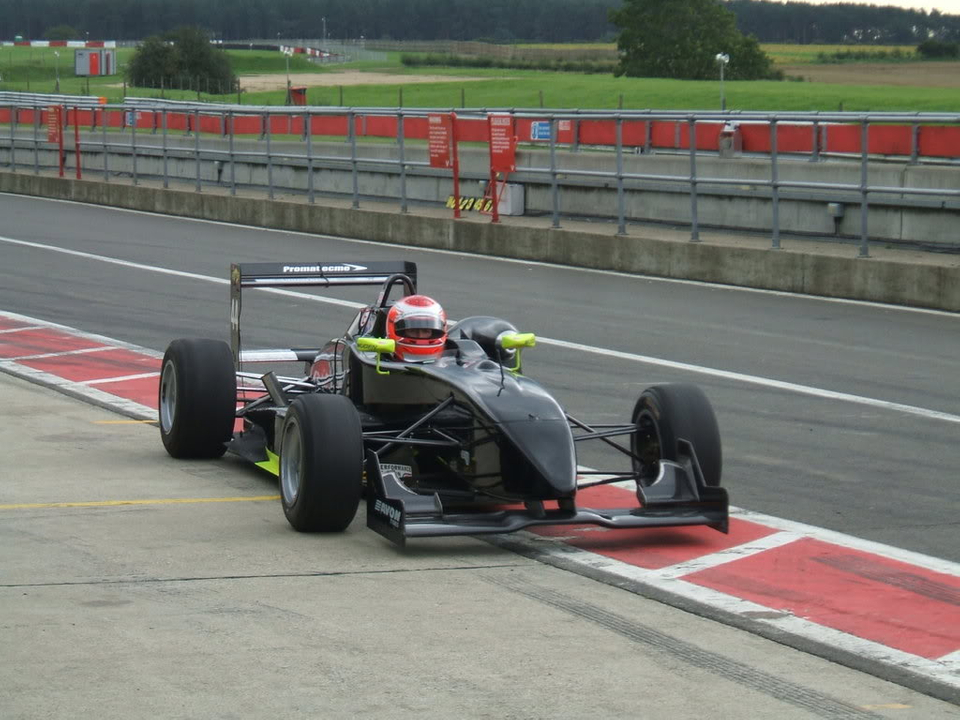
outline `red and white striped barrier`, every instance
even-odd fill
[[[22,41],[4,41],[0,42],[0,46],[7,47],[32,47],[41,48],[56,47],[79,48],[104,48],[115,49],[117,46],[117,41],[97,40],[26,40]]]

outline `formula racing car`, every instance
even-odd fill
[[[163,445],[174,458],[215,458],[232,452],[278,477],[283,510],[289,523],[298,531],[344,531],[365,498],[367,526],[398,544],[415,537],[506,533],[540,525],[593,524],[609,528],[630,528],[704,525],[727,532],[729,502],[721,481],[721,444],[714,412],[704,393],[693,384],[655,384],[640,394],[628,423],[591,425],[568,414],[545,388],[523,373],[523,350],[536,346],[536,337],[497,317],[471,316],[449,324],[424,321],[431,299],[417,294],[417,265],[409,262],[356,263],[264,263],[231,265],[230,343],[207,339],[174,339],[163,357],[159,390],[159,424]],[[241,348],[242,291],[254,288],[305,286],[333,287],[375,284],[381,288],[375,302],[361,309],[343,334],[318,347],[253,350]],[[586,487],[624,481],[635,483],[637,504],[622,509],[593,509],[577,506],[577,493]],[[620,470],[589,470],[578,467],[576,447],[584,442],[605,443],[624,459]],[[303,363],[304,374],[293,377],[266,369],[269,363]]]

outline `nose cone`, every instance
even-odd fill
[[[504,477],[508,478],[515,473],[522,473],[528,477],[518,478],[522,485],[530,489],[532,495],[542,499],[552,499],[571,496],[576,490],[576,457],[571,431],[565,419],[543,419],[533,416],[523,420],[517,420],[502,424],[504,434],[513,444],[518,456],[511,461],[512,467],[503,467]]]

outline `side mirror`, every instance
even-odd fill
[[[357,338],[357,346],[360,351],[367,352],[376,352],[379,354],[395,352],[395,340],[385,338],[363,337]]]
[[[536,346],[536,337],[534,333],[521,333],[505,332],[499,338],[500,344],[502,348],[508,350],[532,347]]]
[[[357,339],[357,349],[363,352],[377,352],[376,372],[380,375],[389,375],[389,371],[381,370],[380,364],[382,355],[386,353],[391,354],[395,352],[396,343],[395,340],[385,338],[361,337]]]
[[[507,331],[502,333],[497,339],[497,343],[502,350],[516,350],[516,366],[508,368],[511,372],[519,373],[521,370],[521,353],[524,348],[533,347],[536,345],[536,337],[534,333],[519,333]]]

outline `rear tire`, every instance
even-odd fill
[[[301,532],[337,532],[345,530],[355,517],[360,500],[363,470],[363,436],[359,416],[352,402],[343,395],[308,394],[300,397],[290,405],[283,425],[280,448],[280,486],[283,509],[290,526]]]
[[[161,438],[166,451],[174,458],[218,458],[224,454],[227,442],[231,439],[236,415],[236,378],[231,349],[225,342],[205,339],[177,339],[168,346],[162,362],[158,401]]]
[[[707,486],[720,486],[722,471],[722,453],[720,436],[715,414],[709,401],[699,386],[684,383],[654,385],[642,393],[635,406],[632,416],[636,431],[631,444],[633,452],[641,458],[641,463],[634,462],[634,470],[640,473],[637,484],[648,486],[658,478],[661,460],[677,461],[679,454],[677,440],[684,439],[692,444]]]

